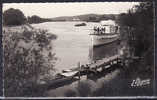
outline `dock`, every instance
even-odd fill
[[[128,60],[137,60],[137,59],[139,60],[143,58],[135,57],[128,57],[122,58],[125,56],[119,55],[114,55],[114,56],[95,61],[91,63],[83,65],[80,65],[80,63],[77,64],[79,65],[74,68],[70,69],[66,69],[61,72],[62,73],[57,73],[54,79],[50,80],[48,80],[50,81],[45,83],[47,84],[41,84],[40,87],[46,88],[48,89],[52,89],[53,87],[53,89],[66,85],[71,84],[76,81],[87,79],[93,79],[98,78],[107,74],[108,73],[109,73],[118,68],[123,68],[128,65]]]
[[[125,66],[125,61],[126,59],[124,60],[121,55],[114,55],[114,56],[95,61],[91,63],[83,65],[79,65],[81,64],[79,62],[77,67],[76,65],[76,68],[68,69],[63,70],[61,73],[57,73],[55,77],[57,77],[53,79],[48,82],[46,86],[48,89],[57,88],[61,86],[63,86],[67,84],[71,84],[72,82],[86,79],[93,79],[95,77],[105,75],[110,72],[117,68],[121,68]],[[45,86],[44,84],[43,86]]]
[[[61,73],[60,74],[61,76],[66,77],[74,77],[74,78],[78,77],[80,79],[81,76],[87,75],[91,73],[98,73],[106,69],[106,70],[113,66],[114,65],[122,65],[123,63],[121,56],[122,55],[114,55],[114,56],[106,58],[104,58],[100,60],[93,62],[89,64],[83,65],[79,65],[78,68],[73,68],[76,70],[70,69],[72,70],[67,69],[69,70],[65,70]]]

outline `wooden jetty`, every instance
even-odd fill
[[[79,63],[78,68],[70,69],[71,70],[66,70],[59,74],[62,76],[67,77],[75,77],[73,78],[79,77],[80,80],[80,77],[84,75],[88,75],[90,73],[96,73],[101,72],[101,71],[109,68],[113,66],[111,65],[115,65],[118,64],[122,65],[123,63],[121,56],[122,55],[116,55],[111,57],[100,59],[102,60],[99,60],[89,64],[79,66],[81,65]]]
[[[114,56],[106,58],[100,59],[102,60],[95,61],[89,64],[84,65],[80,65],[80,63],[78,63],[78,67],[70,69],[67,69],[62,72],[57,74],[55,79],[51,80],[49,80],[51,81],[47,83],[49,84],[45,86],[48,88],[56,88],[62,86],[64,86],[66,84],[70,84],[75,81],[80,80],[82,80],[85,76],[85,80],[87,78],[91,78],[94,76],[92,75],[99,76],[102,74],[104,75],[109,72],[118,67],[123,67],[125,64],[125,60],[126,60],[124,57],[123,59],[121,55],[114,55]]]

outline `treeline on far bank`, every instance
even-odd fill
[[[4,10],[3,17],[3,25],[21,25],[27,23],[31,24],[34,23],[40,23],[54,21],[52,22],[61,21],[78,21],[93,22],[100,22],[102,20],[114,20],[116,19],[118,15],[114,14],[104,14],[100,15],[96,14],[88,14],[73,16],[65,16],[61,17],[49,18],[42,18],[36,15],[31,16],[27,16],[27,18],[23,13],[23,12],[18,9],[11,8],[9,9],[5,11]]]
[[[3,12],[3,25],[20,25],[28,23],[30,24],[35,23],[40,23],[44,22],[51,21],[50,19],[46,18],[42,18],[36,15],[26,17],[23,13],[23,12],[18,9],[11,8]]]

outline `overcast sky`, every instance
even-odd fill
[[[49,18],[61,16],[71,16],[85,14],[95,13],[96,14],[116,14],[123,13],[127,12],[127,10],[133,7],[133,6],[138,4],[138,2],[83,2],[81,3],[4,3],[3,6],[3,11],[4,11],[10,8],[14,8],[19,9],[27,16],[37,15],[44,18]]]

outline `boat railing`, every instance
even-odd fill
[[[106,32],[107,28],[108,27],[98,27],[94,26],[94,29],[93,29],[96,35],[97,34],[106,34],[115,33],[119,33],[119,26],[106,25],[104,26],[109,26],[109,32]]]
[[[106,35],[104,36],[109,35],[114,35],[119,33],[104,33],[106,32],[102,33],[94,32],[89,34],[90,35]]]

